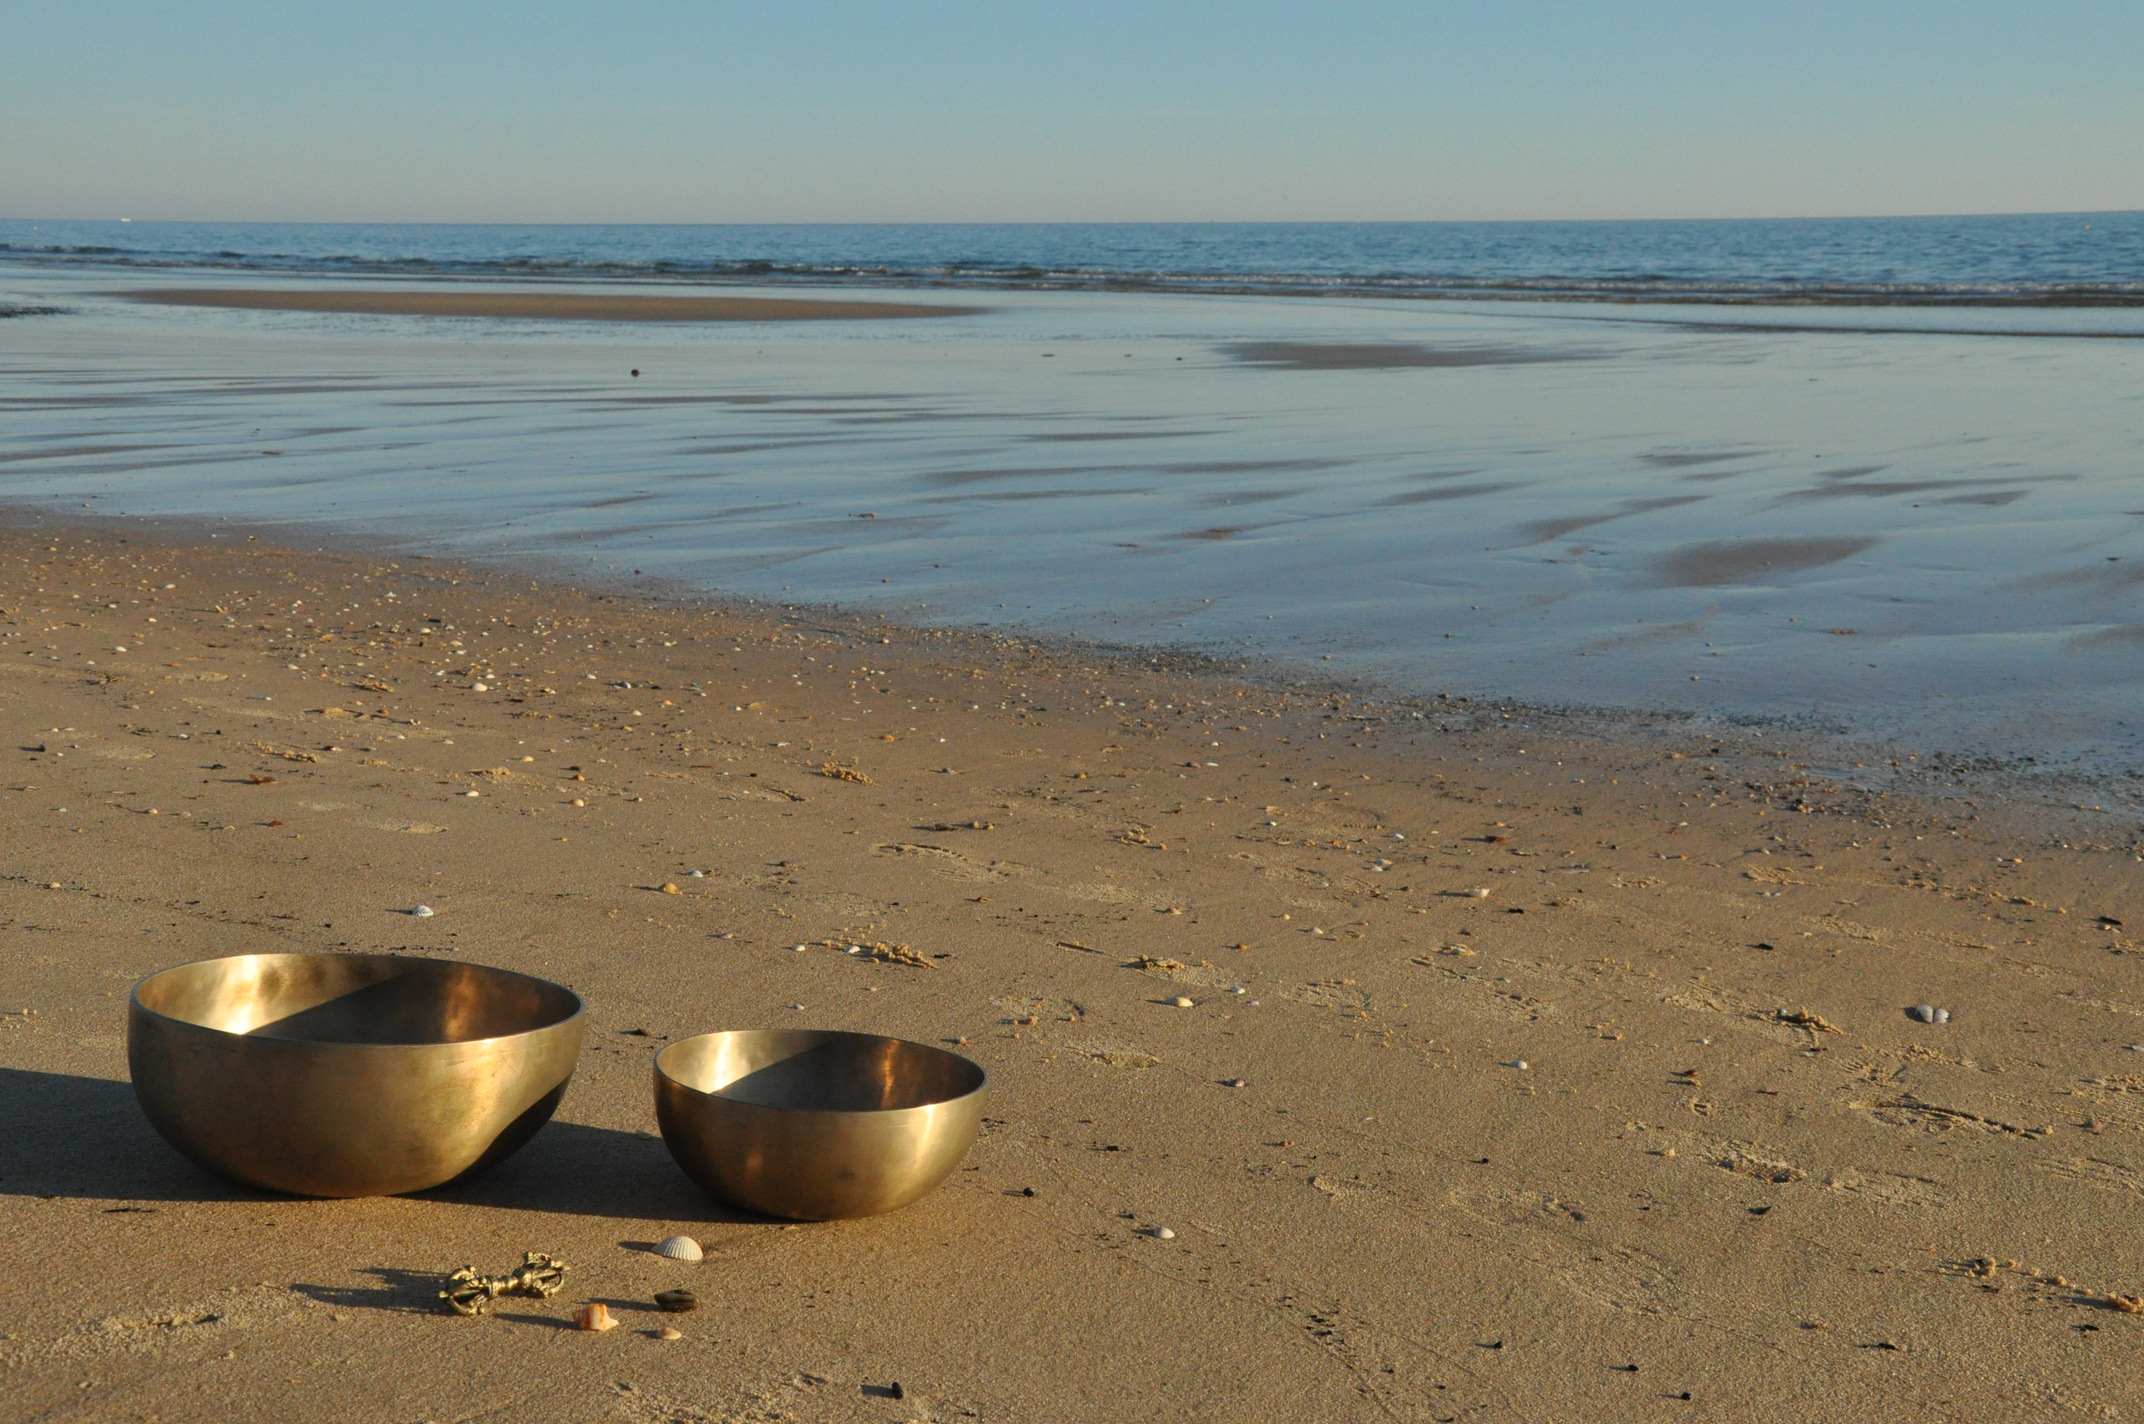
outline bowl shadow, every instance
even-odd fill
[[[287,1199],[276,1194],[231,1182],[191,1162],[166,1144],[141,1113],[130,1082],[0,1067],[0,1196],[166,1202],[261,1202]]]
[[[189,1160],[166,1143],[146,1121],[128,1081],[0,1067],[0,1196],[123,1202],[276,1203],[305,1199],[235,1183]],[[511,1156],[441,1187],[410,1195],[411,1199],[493,1209],[671,1222],[727,1224],[762,1223],[768,1219],[727,1208],[707,1195],[678,1168],[658,1136],[553,1120]]]
[[[768,1218],[735,1210],[716,1201],[683,1174],[658,1136],[553,1120],[522,1150],[480,1174],[412,1195],[412,1199],[497,1209],[636,1220],[714,1224],[764,1223]]]

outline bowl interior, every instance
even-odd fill
[[[823,1031],[771,1030],[715,1033],[684,1040],[665,1049],[656,1060],[660,1071],[683,1086],[730,1100],[776,1109],[824,1112],[873,1112],[909,1109],[955,1100],[979,1089],[986,1078],[981,1068],[963,1057],[925,1045],[872,1035]]]
[[[577,994],[534,977],[485,967],[388,955],[263,954],[186,964],[150,977],[136,987],[135,998],[146,1010],[190,1024],[252,1037],[344,1044],[409,1045],[458,1043],[528,1032],[568,1020],[582,1009]]]

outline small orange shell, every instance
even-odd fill
[[[578,1328],[584,1331],[600,1332],[615,1328],[618,1323],[611,1315],[606,1305],[600,1302],[591,1302],[576,1312],[574,1318]]]

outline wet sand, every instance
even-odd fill
[[[338,316],[144,305],[110,298],[109,279],[11,272],[21,291],[66,313],[10,323],[0,359],[0,503],[178,518],[223,516],[361,530],[417,553],[520,561],[599,581],[639,574],[747,596],[867,607],[900,621],[1212,650],[1409,689],[1821,726],[1920,751],[1998,757],[2091,784],[2091,798],[2131,807],[2144,752],[2133,579],[2144,555],[2132,479],[2134,356],[2119,343],[1691,331],[1550,309],[1479,311],[1397,302],[1002,293],[961,321],[647,324]],[[701,291],[706,298],[793,301],[801,294],[769,288]],[[510,292],[607,301],[618,288]]]
[[[580,1420],[1612,1420],[2124,1417],[2144,1402],[2130,1358],[2144,1321],[2111,1301],[2144,1290],[2144,1245],[2123,1229],[2144,1184],[2135,844],[2103,818],[2004,805],[1953,768],[1902,763],[1888,795],[1777,735],[1551,719],[1520,706],[1434,699],[1407,705],[1239,680],[1230,670],[928,631],[813,611],[664,604],[407,558],[296,551],[232,530],[215,539],[114,526],[0,533],[0,701],[8,723],[0,1017],[0,1235],[9,1243],[0,1385],[14,1418],[272,1418]],[[442,955],[556,978],[588,998],[588,1050],[557,1118],[527,1148],[476,1181],[411,1198],[305,1202],[232,1187],[165,1148],[131,1102],[122,1034],[127,986],[153,969],[219,954],[288,949]],[[985,1133],[960,1172],[917,1206],[871,1221],[798,1226],[734,1216],[691,1187],[654,1136],[649,1059],[665,1041],[717,1027],[862,1028],[960,1048],[992,1074]],[[438,1311],[439,1279],[464,1263],[498,1271],[534,1248],[573,1264],[564,1294],[467,1321]],[[704,1303],[666,1343],[648,1297],[682,1284]],[[708,1259],[681,1267],[643,1249],[673,1231],[699,1237]],[[626,1327],[598,1336],[565,1327],[583,1301],[606,1300]],[[932,969],[847,954],[873,943],[909,944]]]
[[[585,294],[533,291],[380,290],[342,287],[330,289],[281,289],[151,288],[120,293],[135,302],[176,306],[379,315],[471,317],[616,322],[748,322],[887,319],[963,316],[985,309],[974,305],[930,305],[921,303],[721,296],[656,296],[625,294]]]

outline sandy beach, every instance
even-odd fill
[[[650,295],[632,292],[596,294],[537,291],[458,291],[433,287],[415,290],[266,288],[242,289],[169,287],[132,290],[121,294],[140,303],[174,306],[375,315],[464,317],[611,322],[770,322],[944,317],[973,314],[980,306],[867,301],[844,299]]]
[[[7,716],[0,1096],[0,1393],[7,1418],[87,1420],[1549,1420],[2125,1418],[2144,1402],[2132,1365],[2144,1250],[2121,1226],[2144,1191],[2134,834],[2093,813],[1999,800],[1962,768],[1891,767],[1893,791],[1862,790],[1813,743],[1667,722],[1609,727],[1462,699],[1396,704],[1188,665],[797,610],[667,603],[428,561],[118,524],[0,533],[0,702]],[[557,1119],[516,1156],[469,1184],[405,1198],[311,1202],[231,1186],[158,1140],[127,1086],[123,1006],[132,981],[173,963],[267,950],[408,952],[496,965],[563,981],[588,999],[589,1046]],[[798,1226],[726,1213],[685,1180],[654,1133],[649,1060],[665,1041],[720,1027],[860,1028],[958,1048],[992,1075],[985,1133],[961,1170],[918,1206],[873,1220]],[[530,1249],[571,1262],[565,1293],[473,1321],[442,1313],[434,1294],[455,1267],[503,1270]],[[666,1342],[650,1294],[683,1284],[704,1302]],[[674,1231],[699,1237],[707,1259],[682,1267],[644,1249]],[[567,1325],[596,1299],[627,1326],[600,1336]],[[904,945],[926,968],[849,950]]]

